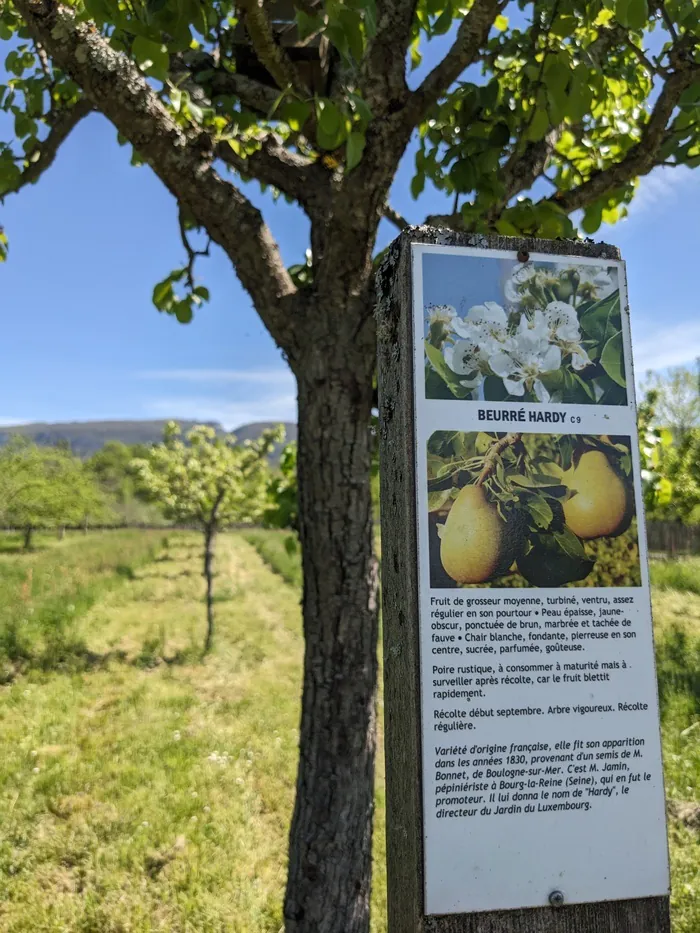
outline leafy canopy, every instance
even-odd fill
[[[151,449],[148,458],[134,458],[132,465],[138,484],[151,499],[162,505],[167,518],[186,523],[194,523],[206,530],[215,531],[235,523],[251,523],[261,517],[266,507],[269,476],[267,457],[274,444],[283,438],[282,428],[265,431],[257,440],[238,444],[234,435],[220,435],[211,427],[200,425],[191,429],[183,440],[177,423],[171,422],[166,426],[163,442]]]
[[[17,436],[0,453],[0,519],[8,526],[21,528],[52,527],[82,523],[87,518],[94,520],[107,520],[112,516],[104,495],[83,463],[68,451],[59,447],[40,447]]]
[[[227,250],[262,314],[271,296],[261,277],[268,276],[277,295],[308,287],[319,278],[319,262],[353,263],[357,277],[366,276],[366,248],[371,248],[382,211],[400,226],[404,223],[384,202],[400,158],[416,128],[419,141],[411,190],[416,198],[427,184],[453,198],[453,210],[430,221],[469,230],[554,237],[574,234],[576,220],[588,234],[624,215],[640,178],[658,165],[700,166],[700,11],[697,0],[563,0],[500,2],[496,0],[294,0],[238,0],[77,0],[61,5],[53,0],[7,0],[0,11],[0,38],[5,44],[5,82],[0,88],[0,107],[12,118],[13,137],[0,144],[0,197],[38,179],[76,122],[94,108],[103,110],[118,128],[120,141],[133,143],[135,164],[147,160],[180,200],[182,239],[187,261],[157,285],[152,296],[157,308],[187,322],[209,294],[194,278],[195,259],[209,250],[191,245],[191,230],[201,228]],[[189,173],[186,155],[244,183],[253,180],[301,205],[312,219],[312,259],[286,272],[267,228],[249,244],[234,240],[206,196],[193,194],[205,177],[185,183],[176,173]],[[426,45],[447,33],[453,41],[445,58],[419,82],[404,75],[419,65]],[[342,258],[322,249],[325,238],[362,229],[365,238]],[[251,205],[232,183],[232,219],[259,226]],[[181,156],[171,166],[162,146],[168,138]],[[285,336],[271,309],[267,322],[276,337]],[[369,223],[350,216],[360,200]],[[148,79],[139,96],[134,90],[139,73]],[[115,78],[109,88],[99,75],[106,70]],[[6,234],[0,234],[0,255],[6,252]]]

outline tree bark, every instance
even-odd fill
[[[30,550],[32,542],[33,530],[32,526],[26,526],[24,533],[24,550]]]
[[[207,628],[204,649],[205,654],[211,650],[213,644],[214,630],[213,589],[213,572],[214,550],[215,537],[216,531],[214,526],[210,525],[205,527],[204,535],[205,539],[204,560],[204,575],[206,582],[206,602]]]
[[[370,483],[371,447],[369,430],[374,352],[356,347],[337,353],[348,337],[321,335],[309,334],[307,355],[295,367],[299,385],[299,432],[298,449],[299,527],[304,573],[303,618],[305,641],[304,676],[297,792],[290,836],[289,869],[284,913],[287,933],[366,933],[369,928],[369,913],[376,720],[377,649],[378,624],[376,563],[372,544],[373,528]],[[325,360],[333,352],[336,362]]]

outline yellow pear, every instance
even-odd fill
[[[603,451],[595,450],[583,454],[573,472],[567,472],[563,481],[568,485],[573,495],[565,501],[563,507],[565,520],[570,530],[580,538],[586,540],[619,534],[628,527],[631,516],[631,495],[623,480],[612,467]]]
[[[506,572],[517,555],[522,541],[522,535],[513,523],[504,522],[493,503],[489,502],[483,486],[465,486],[457,496],[444,525],[440,530],[441,543],[440,554],[442,565],[447,574],[458,583],[481,583],[496,575]]]

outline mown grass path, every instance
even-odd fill
[[[31,667],[0,689],[0,930],[5,933],[272,933],[280,931],[288,827],[293,803],[302,652],[299,590],[270,569],[242,535],[221,535],[218,556],[218,629],[214,652],[201,661],[205,621],[198,535],[177,533],[155,559],[102,590],[70,629],[70,641],[88,648],[76,666]],[[668,797],[685,805],[700,801],[700,697],[693,695],[693,672],[700,654],[700,596],[671,589],[654,594],[661,675],[665,688],[663,727]],[[700,932],[700,829],[678,814],[671,820],[671,847],[674,871],[674,933]],[[384,809],[383,768],[380,743],[376,818],[373,932],[385,933]],[[295,579],[283,535],[265,534],[266,560],[284,554],[289,578]],[[74,600],[73,589],[66,585],[64,598]],[[96,536],[92,559],[104,540]]]
[[[5,932],[137,933],[144,931],[235,931],[241,933],[280,930],[288,818],[292,806],[302,645],[297,593],[276,578],[247,543],[230,535],[220,538],[218,634],[215,652],[202,664],[191,647],[202,642],[204,625],[198,537],[177,535],[166,553],[97,603],[82,620],[81,633],[93,653],[120,656],[102,668],[75,674],[33,672],[0,690],[0,928]]]

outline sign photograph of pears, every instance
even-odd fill
[[[629,436],[468,432],[434,432],[428,443],[428,496],[431,587],[439,588],[465,586],[524,587],[580,587],[641,586],[641,578]]]
[[[519,263],[511,259],[427,253],[423,258],[423,288],[426,398],[615,405],[627,405],[618,267],[605,264],[578,264],[569,260]]]

